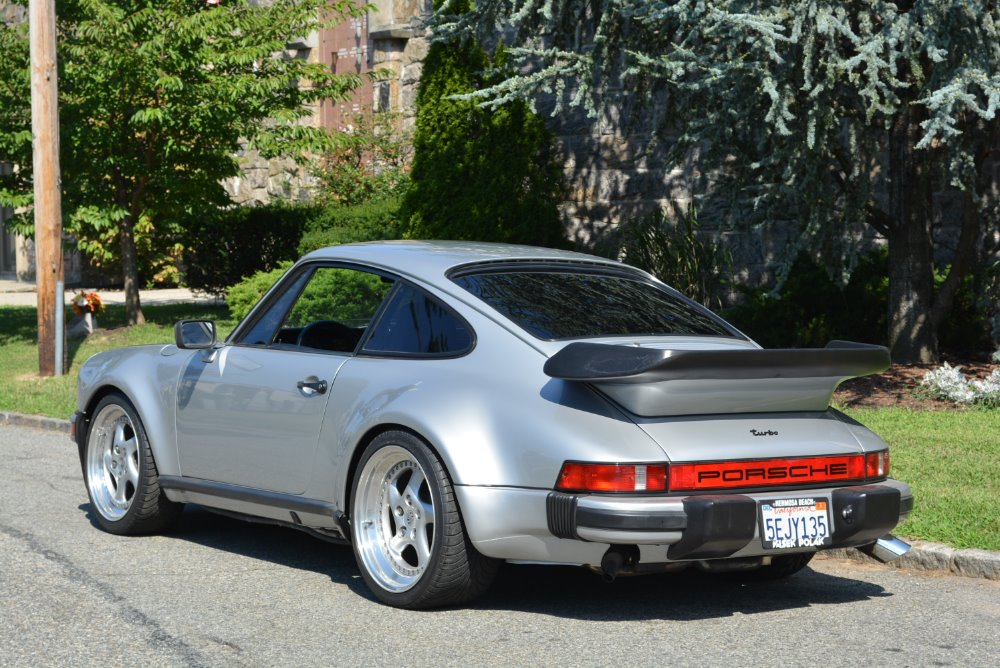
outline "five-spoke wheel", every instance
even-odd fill
[[[455,604],[468,600],[485,590],[495,574],[497,563],[479,554],[466,538],[450,479],[437,457],[423,441],[406,432],[392,431],[380,435],[364,451],[355,476],[351,501],[352,542],[359,566],[368,585],[381,600],[400,607],[415,608]]]
[[[112,393],[100,401],[96,407],[87,430],[82,459],[87,488],[96,520],[105,530],[120,534],[150,533],[161,530],[171,523],[179,513],[181,506],[168,500],[159,488],[156,468],[143,427],[134,409],[125,397]]]

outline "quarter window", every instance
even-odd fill
[[[412,286],[403,284],[394,294],[364,348],[365,352],[417,355],[457,355],[465,352],[472,346],[473,338],[468,326],[449,308],[437,300]]]

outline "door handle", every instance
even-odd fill
[[[308,390],[310,393],[325,394],[328,388],[328,384],[326,380],[321,380],[314,376],[311,376],[303,380],[298,381],[297,388],[304,391]]]

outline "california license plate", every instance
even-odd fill
[[[759,507],[760,533],[764,549],[783,549],[824,546],[832,543],[828,504],[826,499],[808,498],[761,500]]]

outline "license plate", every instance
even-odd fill
[[[825,499],[809,498],[763,500],[759,506],[760,534],[764,549],[786,549],[830,545],[832,542],[828,508],[828,503]]]

